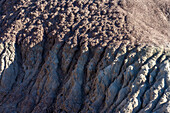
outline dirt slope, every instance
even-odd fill
[[[159,113],[170,113],[170,34],[170,0],[77,0],[4,0],[0,0],[0,113],[53,113],[87,112],[102,113],[112,112],[125,113],[148,113],[152,112]]]

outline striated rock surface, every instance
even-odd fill
[[[0,0],[0,113],[82,113],[138,113],[170,113],[170,31],[170,0],[77,0]]]

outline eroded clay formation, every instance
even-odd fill
[[[170,113],[170,65],[170,1],[168,0],[77,0],[4,0],[0,0],[0,113],[61,113],[79,112],[84,113],[88,112],[91,113],[116,113],[148,113],[152,112],[159,113]]]

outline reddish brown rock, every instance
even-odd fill
[[[16,112],[27,113],[34,112],[32,113],[71,112],[120,112],[133,113],[144,112],[148,113],[153,112],[157,113],[164,112],[170,112],[170,89],[170,33],[170,2],[167,0],[154,0],[150,1],[144,0],[64,0],[38,0],[34,1],[28,0],[0,0],[0,113]]]

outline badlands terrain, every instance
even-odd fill
[[[0,113],[152,113],[170,113],[170,0],[0,0]]]

